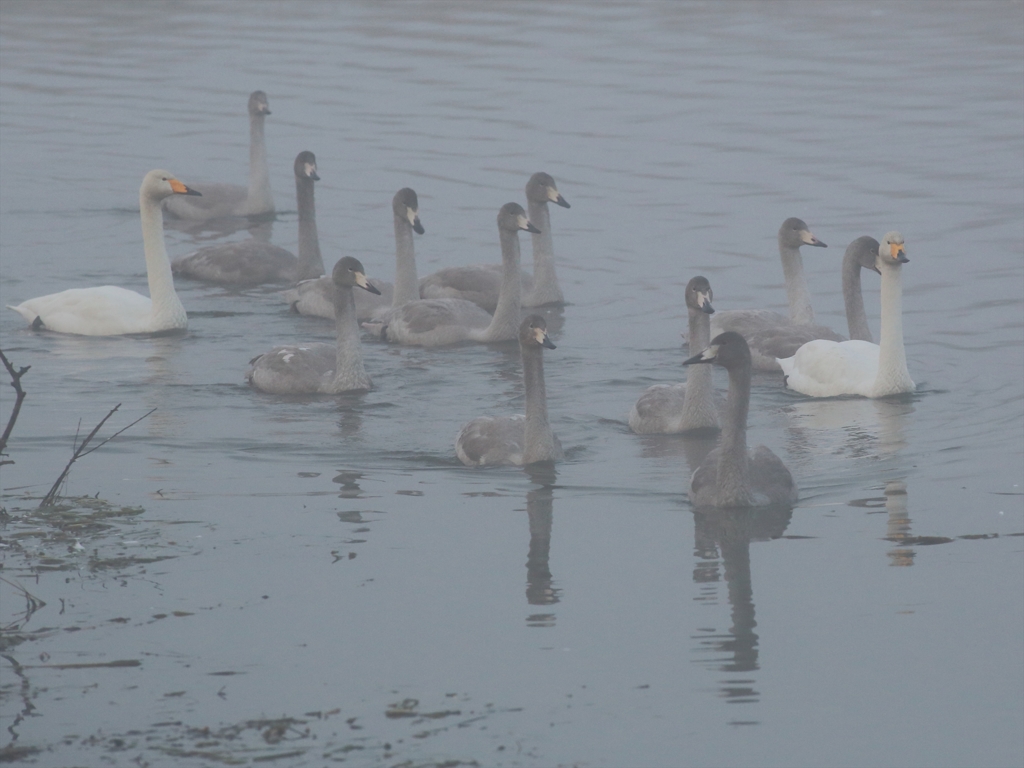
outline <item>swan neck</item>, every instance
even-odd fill
[[[553,453],[553,437],[548,421],[546,394],[543,366],[543,354],[539,347],[521,348],[523,367],[526,403],[524,449],[526,463],[551,458]]]
[[[413,231],[409,221],[397,216],[393,216],[396,246],[396,269],[393,293],[392,307],[399,307],[411,301],[419,299],[419,287],[414,248]]]
[[[250,159],[248,193],[248,206],[252,211],[259,212],[273,211],[273,204],[270,186],[270,178],[264,134],[264,127],[265,115],[257,113],[250,115]]]
[[[713,397],[713,376],[712,365],[688,365],[683,407],[685,423],[698,422],[697,413],[714,412]],[[700,310],[688,306],[689,332],[689,349],[692,355],[710,346],[710,320],[711,316]],[[694,418],[686,418],[690,414]]]
[[[906,364],[906,351],[903,346],[903,276],[901,267],[891,267],[882,272],[882,319],[881,338],[879,342],[879,374],[875,385],[880,395],[888,391],[896,392],[912,390],[913,386]]]
[[[729,387],[722,427],[721,454],[718,470],[718,484],[730,501],[722,506],[742,506],[749,503],[750,491],[748,457],[746,434],[750,392],[751,370],[749,365],[729,370]]]
[[[334,381],[335,391],[343,391],[352,389],[369,388],[369,379],[365,371],[362,357],[359,328],[357,322],[352,286],[334,286],[335,293],[334,297],[336,324],[336,361]]]
[[[144,253],[146,262],[148,283],[154,319],[169,318],[185,315],[185,311],[174,289],[172,273],[164,239],[162,207],[159,200],[155,200],[140,192],[140,210]]]
[[[503,266],[498,302],[491,322],[486,331],[485,338],[493,340],[511,339],[517,337],[520,320],[521,300],[520,251],[518,232],[499,229]]]
[[[814,314],[804,273],[803,261],[799,248],[788,247],[780,243],[779,249],[785,280],[791,320],[795,323],[814,323]]]
[[[547,284],[557,284],[557,279],[554,262],[553,241],[550,222],[550,212],[547,202],[528,200],[528,214],[530,222],[540,229],[540,233],[532,233],[533,269],[534,285]]]
[[[844,299],[850,340],[874,341],[866,316],[862,292],[861,279],[861,267],[856,258],[844,258],[842,274],[842,288]]]
[[[296,194],[298,213],[298,271],[297,280],[316,278],[325,273],[318,237],[314,195],[314,183],[313,179],[296,177]]]

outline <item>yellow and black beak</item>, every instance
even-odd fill
[[[891,257],[895,260],[901,263],[908,263],[909,261],[905,254],[905,249],[903,243],[890,243]]]
[[[197,196],[201,196],[201,193],[188,187],[176,179],[173,178],[168,180],[169,183],[173,192],[177,194],[181,194]]]

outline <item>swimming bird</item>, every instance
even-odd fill
[[[687,382],[668,385],[661,384],[650,387],[643,393],[632,408],[628,419],[631,430],[638,434],[670,434],[698,430],[719,429],[718,415],[713,398],[712,372],[709,367],[688,367]],[[705,349],[710,341],[710,317],[715,311],[712,306],[713,292],[707,279],[701,275],[689,280],[684,293],[688,316],[691,349]]]
[[[370,277],[372,282],[380,291],[380,295],[356,294],[356,314],[359,319],[369,319],[391,307],[419,298],[413,238],[413,232],[422,235],[425,231],[418,214],[418,196],[412,188],[402,188],[394,195],[392,203],[393,218],[396,246],[396,284]],[[329,276],[301,282],[293,288],[283,292],[283,298],[296,313],[330,318],[334,318],[333,286]]]
[[[314,195],[314,182],[319,180],[314,152],[304,151],[297,155],[293,167],[295,179],[298,214],[298,258],[283,248],[255,239],[203,248],[172,262],[172,270],[175,275],[201,281],[242,287],[281,282],[292,282],[318,277],[325,272],[318,240]]]
[[[503,271],[500,295],[493,317],[471,301],[453,298],[414,300],[387,311],[378,321],[363,324],[364,328],[390,341],[408,345],[433,346],[452,344],[464,341],[495,342],[517,339],[520,319],[521,287],[519,276],[520,250],[518,236],[520,230],[539,231],[527,218],[525,210],[518,203],[507,203],[500,209],[497,219],[502,253]]]
[[[172,195],[199,196],[199,192],[189,188],[165,170],[153,170],[146,174],[140,188],[140,213],[150,297],[146,297],[136,292],[116,286],[104,286],[72,289],[28,300],[11,308],[23,316],[34,328],[79,335],[106,336],[156,332],[187,328],[187,314],[175,291],[163,234],[162,200]]]
[[[250,162],[248,187],[223,183],[207,183],[194,185],[202,194],[201,201],[178,199],[165,201],[165,210],[173,216],[185,220],[200,221],[231,216],[266,216],[274,213],[274,205],[270,185],[264,134],[264,118],[270,114],[266,93],[258,89],[249,96],[248,109],[250,124]]]
[[[532,236],[534,275],[521,271],[522,291],[522,307],[532,307],[564,303],[564,298],[558,283],[555,267],[548,203],[553,202],[562,207],[569,208],[569,204],[559,192],[553,178],[548,173],[538,172],[531,177],[526,186],[529,219],[538,229]],[[444,268],[420,280],[420,295],[424,298],[459,298],[471,301],[492,314],[497,306],[503,266],[494,264]]]
[[[553,433],[548,422],[542,348],[555,349],[554,345],[547,336],[545,320],[537,315],[530,315],[520,324],[518,337],[522,356],[526,404],[525,415],[490,417],[477,417],[463,426],[456,438],[455,447],[458,458],[467,466],[506,464],[521,466],[541,461],[555,461],[563,458],[563,451],[559,440]]]
[[[715,364],[727,369],[729,377],[729,391],[722,418],[721,444],[710,453],[692,475],[690,487],[690,499],[695,507],[753,507],[794,503],[799,495],[790,472],[776,455],[763,444],[752,451],[747,450],[746,436],[751,376],[751,360],[749,348],[741,335],[735,332],[726,332],[716,336],[707,349],[685,361],[682,365]]]
[[[804,274],[802,257],[799,250],[801,246],[828,247],[810,232],[806,223],[798,218],[790,218],[784,221],[778,232],[778,245],[784,273],[789,304],[789,317],[770,310],[733,310],[719,311],[711,321],[711,336],[730,330],[740,333],[749,343],[758,333],[774,328],[798,325],[805,326],[817,334],[811,338],[829,338],[840,341],[844,338],[826,327],[814,325],[814,314]],[[756,370],[778,370],[774,355],[769,352],[762,353],[758,346],[751,344],[752,364]]]
[[[354,310],[353,286],[375,294],[376,288],[366,279],[362,263],[352,257],[344,257],[336,263],[332,273],[332,281],[335,287],[336,323],[336,344],[322,343],[279,346],[252,360],[245,378],[254,388],[273,394],[336,394],[349,391],[372,389],[372,382],[365,370],[362,358],[359,330]]]
[[[876,267],[881,274],[881,325],[879,345],[857,339],[838,343],[817,339],[801,346],[792,357],[778,360],[788,388],[813,397],[829,397],[843,395],[858,395],[870,398],[876,398],[915,391],[915,387],[907,366],[902,327],[902,265],[908,263],[903,236],[896,230],[885,235],[876,253]]]
[[[762,370],[779,369],[775,359],[790,357],[805,343],[820,338],[843,341],[844,337],[823,326],[811,323],[781,323],[748,333],[745,337],[751,350],[754,367]],[[879,245],[877,240],[868,235],[853,240],[846,250],[842,264],[842,289],[851,338],[871,341],[872,337],[866,318],[861,287],[861,270],[866,268],[877,272],[875,261]]]

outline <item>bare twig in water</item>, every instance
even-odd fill
[[[24,399],[26,395],[20,384],[21,377],[29,370],[31,366],[25,366],[16,371],[0,349],[0,359],[11,377],[11,385],[17,394],[16,400],[7,424],[0,440],[0,466],[15,463],[11,460],[4,460],[3,458],[9,438],[19,414]]]
[[[89,444],[108,419],[121,407],[120,402],[110,410],[106,415],[92,430],[85,438],[80,445],[76,445],[75,449],[71,458],[60,475],[42,501],[40,507],[51,506],[57,498],[59,490],[64,482],[73,464],[80,458],[100,448],[157,410],[154,408],[128,425],[107,438],[91,449],[86,450]]]
[[[45,602],[29,593],[24,587],[1,576],[0,581],[9,585],[19,592],[26,601],[26,606],[23,612],[18,613],[14,621],[9,624],[4,626],[0,626],[0,632],[16,631],[26,624],[33,614],[41,608],[45,606]]]

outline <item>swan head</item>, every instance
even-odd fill
[[[297,180],[303,180],[308,179],[316,181],[320,180],[317,171],[316,159],[314,153],[310,151],[303,151],[298,154],[294,163],[294,174]]]
[[[910,261],[906,255],[903,236],[897,231],[891,231],[885,235],[877,251],[876,266],[877,272],[884,268],[897,268]]]
[[[173,174],[165,170],[156,169],[147,173],[143,180],[139,194],[154,200],[160,200],[178,194],[201,196],[201,193],[188,187],[177,179]]]
[[[540,233],[540,230],[530,222],[524,209],[517,203],[512,202],[504,204],[498,214],[497,221],[499,229],[512,232],[516,232],[523,230],[533,233]]]
[[[340,259],[335,266],[332,273],[332,280],[337,287],[358,287],[378,296],[381,292],[366,279],[364,267],[358,259],[346,256]]]
[[[688,282],[685,292],[685,303],[688,308],[707,314],[713,314],[715,311],[711,304],[713,297],[713,293],[709,281],[704,276],[696,276]]]
[[[424,234],[425,230],[418,216],[418,197],[416,193],[413,189],[407,187],[398,191],[393,198],[393,212],[397,220],[407,222],[417,234]]]
[[[251,93],[248,103],[248,111],[250,115],[261,115],[263,116],[271,114],[268,104],[267,96],[265,92],[261,90],[257,90]]]
[[[879,242],[873,237],[864,235],[852,241],[848,247],[844,256],[844,261],[852,261],[860,268],[868,269],[876,272],[880,272],[876,264],[876,259],[879,252],[880,246]]]
[[[683,365],[702,364],[716,364],[727,369],[747,367],[749,369],[751,362],[749,347],[744,337],[735,332],[727,331],[715,337],[706,349],[683,362]]]
[[[820,240],[810,232],[807,224],[799,218],[792,217],[785,220],[779,230],[778,237],[780,246],[788,248],[798,248],[803,245],[809,245],[817,247],[827,247],[826,243]]]
[[[520,345],[524,348],[543,346],[549,349],[555,349],[556,345],[550,340],[546,332],[546,321],[539,315],[530,315],[524,319],[520,326],[519,337]]]
[[[572,207],[558,191],[553,177],[545,172],[538,172],[532,175],[526,186],[526,198],[532,202],[544,203],[553,202],[562,207],[567,208]]]

